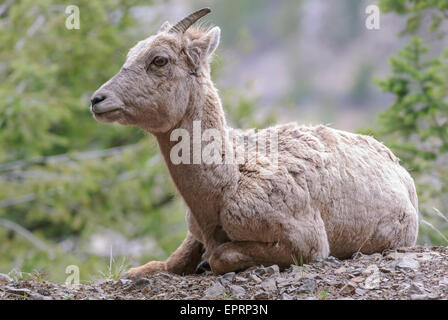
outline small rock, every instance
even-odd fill
[[[429,300],[428,296],[425,294],[412,294],[410,297],[411,300]]]
[[[0,273],[0,283],[8,283],[13,281],[13,279],[7,275],[2,273]]]
[[[145,294],[149,293],[153,293],[156,294],[160,292],[160,289],[156,286],[147,286],[141,290]]]
[[[412,279],[415,281],[420,281],[424,279],[425,277],[425,275],[423,274],[418,274]]]
[[[246,295],[246,292],[244,288],[240,286],[236,285],[231,285],[230,288],[231,292],[233,297],[240,298]]]
[[[358,288],[355,289],[355,294],[362,295],[363,295],[367,292],[365,290]]]
[[[252,273],[259,268],[261,267],[258,266],[253,266],[245,270],[245,272]]]
[[[338,259],[332,256],[327,257],[324,261],[324,264],[329,265],[340,265],[341,263]]]
[[[233,281],[235,277],[235,272],[229,272],[217,278],[218,281],[223,285],[227,285]]]
[[[284,293],[281,295],[281,299],[284,300],[291,300],[293,299],[292,296],[291,296],[286,293]]]
[[[336,287],[339,286],[337,285],[341,283],[336,280],[332,279],[325,279],[324,282],[328,285],[334,287],[332,286]]]
[[[441,279],[438,284],[440,285],[438,286],[448,287],[448,277],[445,277]]]
[[[316,281],[312,279],[306,279],[303,283],[297,290],[298,293],[311,293],[315,290],[316,286]]]
[[[205,297],[214,298],[222,297],[225,293],[225,289],[219,282],[215,282],[214,284],[205,291]]]
[[[47,297],[40,294],[32,291],[26,288],[16,288],[5,286],[5,288],[4,288],[6,292],[21,296],[25,299],[30,300],[52,300],[52,298],[51,297]]]
[[[404,257],[397,262],[396,267],[397,268],[404,269],[408,269],[417,270],[420,266],[419,262],[416,260],[412,258],[408,257]]]
[[[411,285],[407,283],[399,283],[398,288],[399,291],[405,292],[406,291],[407,293]],[[395,285],[391,286],[394,287],[394,286]]]
[[[388,266],[384,266],[386,267],[381,267],[379,270],[384,273],[390,273],[394,271],[394,267]]]
[[[346,273],[347,272],[347,268],[346,268],[343,266],[339,268],[334,271],[334,273],[339,275],[340,274]]]
[[[270,276],[275,274],[279,274],[279,266],[277,265],[272,265],[270,266],[266,268],[265,267],[265,271],[266,275]]]
[[[5,287],[5,288],[7,292],[19,295],[28,295],[32,294],[31,290],[24,288],[19,288],[7,287],[9,286]]]
[[[263,275],[266,273],[266,269],[262,266],[257,268],[252,272],[256,275],[262,276]]]
[[[53,298],[48,296],[46,296],[36,293],[31,293],[28,297],[29,300],[53,300]]]
[[[132,290],[141,290],[152,283],[152,281],[146,278],[141,278],[137,280],[129,285],[125,290],[129,291]]]
[[[293,279],[284,278],[281,278],[277,279],[277,287],[281,288],[286,287],[291,285],[293,281],[291,280]]]
[[[382,254],[378,253],[373,253],[375,254],[371,254],[370,257],[372,260],[377,261],[383,260],[381,259],[383,258]]]
[[[260,290],[261,291],[257,291],[253,296],[254,299],[259,300],[265,300],[269,298],[269,294],[264,291]]]
[[[269,278],[261,283],[262,288],[266,291],[273,291],[277,290],[277,288],[275,280],[271,278]]]
[[[298,266],[294,264],[291,264],[289,269],[287,271],[290,273],[294,273],[303,272],[303,267]]]
[[[241,283],[245,283],[249,280],[248,279],[240,276],[236,276],[235,278],[235,282]]]
[[[433,259],[434,255],[430,253],[419,253],[421,254],[416,254],[415,257],[417,260],[424,261],[428,261],[432,259]]]
[[[187,296],[189,295],[184,291],[176,291],[176,297],[177,299],[180,298],[182,299],[186,297]]]
[[[114,280],[107,278],[103,278],[96,280],[94,283],[97,285],[101,285],[110,283],[114,281]],[[132,282],[133,282],[133,280],[129,280]]]
[[[253,274],[249,276],[251,277],[250,278],[256,282],[257,283],[261,283],[262,281],[257,275]]]
[[[420,283],[416,283],[416,282],[410,285],[407,291],[409,295],[417,294],[418,295],[424,294],[424,292],[422,288],[424,286]]]
[[[119,279],[119,282],[123,285],[128,285],[132,283],[132,280],[128,279]]]
[[[362,253],[358,251],[359,252],[355,252],[352,256],[351,258],[354,260],[359,259],[361,259],[366,256]]]
[[[364,281],[365,279],[364,277],[361,276],[355,277],[350,280],[356,283],[360,283]]]
[[[235,272],[229,272],[221,276],[223,278],[229,281],[230,282],[232,282],[234,280],[235,276]]]
[[[376,272],[366,278],[364,282],[364,288],[370,290],[374,289],[378,289],[380,285],[380,277],[378,272]]]
[[[387,253],[386,258],[389,260],[397,260],[401,259],[404,255],[403,253],[395,252],[397,251],[394,251]]]
[[[349,295],[354,293],[356,289],[356,285],[350,282],[346,284],[340,289],[339,293],[343,295]]]
[[[379,269],[377,265],[373,264],[369,265],[365,270],[363,270],[361,274],[365,276],[371,275],[371,274],[379,271]]]
[[[440,295],[436,293],[431,293],[427,295],[428,299],[431,300],[435,300],[440,299]]]
[[[157,276],[161,278],[168,279],[172,279],[173,277],[173,275],[165,272],[159,272],[161,273],[157,273]]]
[[[316,273],[312,273],[301,271],[303,272],[296,273],[294,276],[295,280],[298,281],[302,279],[318,279],[320,278],[318,274]]]
[[[350,272],[352,276],[360,276],[362,273],[363,269],[360,267],[358,267],[358,268]]]

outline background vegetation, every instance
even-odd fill
[[[0,272],[31,273],[42,275],[53,281],[64,281],[66,265],[75,264],[81,268],[81,278],[87,281],[100,277],[115,277],[129,264],[136,265],[152,259],[163,259],[181,242],[186,232],[184,217],[185,207],[175,190],[159,154],[155,140],[137,128],[98,124],[91,116],[88,107],[91,93],[120,69],[129,48],[139,40],[154,32],[166,16],[158,8],[176,8],[176,1],[167,5],[145,1],[88,1],[64,2],[52,0],[18,1],[6,0],[0,7]],[[419,243],[443,244],[448,234],[448,223],[440,212],[448,212],[447,119],[448,69],[444,23],[447,19],[447,1],[380,0],[381,10],[389,15],[404,16],[403,31],[395,36],[410,42],[391,59],[389,76],[376,81],[391,99],[390,106],[379,114],[378,123],[362,130],[386,142],[401,158],[418,183],[422,215],[427,223],[421,230]],[[223,29],[223,44],[213,65],[213,77],[218,81],[225,108],[232,124],[242,127],[261,127],[276,121],[310,119],[325,123],[337,108],[335,95],[321,93],[322,78],[305,77],[306,66],[290,65],[292,85],[280,87],[271,94],[259,94],[250,78],[232,82],[226,81],[229,70],[247,71],[253,57],[261,56],[272,48],[272,43],[283,52],[266,58],[264,66],[281,66],[295,61],[306,48],[295,45],[296,30],[305,29],[297,22],[301,16],[307,17],[305,1],[285,1],[267,27],[264,12],[272,12],[272,1],[235,1],[225,5],[216,4],[217,22]],[[350,16],[337,28],[331,27],[326,39],[340,53],[363,35],[355,26],[363,24],[364,7],[359,1],[339,0],[341,4],[335,14],[339,17]],[[354,74],[345,103],[365,106],[367,101],[376,101],[380,105],[384,95],[372,88],[374,68],[364,60]],[[75,3],[80,9],[81,27],[78,31],[65,29],[65,7]],[[297,115],[294,110],[304,110],[316,96],[329,108],[312,116]],[[284,88],[286,100],[275,100],[275,93]],[[371,120],[373,111],[367,107],[361,110]],[[341,112],[344,119],[356,111],[347,109]],[[176,17],[181,17],[192,8],[186,7]],[[202,1],[193,1],[191,7],[203,5]],[[355,129],[347,125],[339,125],[340,129]],[[276,87],[271,78],[269,87]],[[234,56],[244,57],[238,62]]]
[[[448,2],[431,0],[402,0],[398,1],[380,0],[380,5],[383,12],[405,15],[407,19],[400,36],[411,35],[410,41],[396,55],[390,58],[391,73],[389,77],[376,81],[383,91],[390,93],[394,96],[394,103],[379,115],[377,129],[371,132],[381,139],[385,139],[386,143],[397,154],[416,180],[422,218],[422,222],[419,243],[448,243],[448,214],[442,214],[448,212],[448,83],[448,46],[446,42],[447,30],[443,20],[448,20]]]

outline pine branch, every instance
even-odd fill
[[[32,201],[34,201],[36,198],[35,194],[28,194],[26,195],[10,199],[5,200],[0,202],[0,209],[1,209],[13,206],[24,203]]]
[[[48,253],[49,257],[52,259],[54,256],[54,252],[52,248],[51,248],[41,240],[35,236],[28,230],[16,223],[6,219],[0,218],[0,225],[7,229],[13,230],[14,231],[22,236],[30,242],[39,249]]]
[[[141,148],[141,144],[136,144],[128,145],[107,149],[82,152],[70,154],[70,153],[52,156],[42,157],[38,157],[33,159],[27,160],[21,160],[8,163],[0,166],[0,173],[14,170],[21,169],[34,165],[45,165],[51,163],[61,163],[73,161],[79,161],[91,159],[94,159],[118,155],[127,151],[133,151],[137,150]]]

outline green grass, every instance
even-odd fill
[[[324,290],[321,290],[318,297],[323,300],[327,299],[328,295],[328,291],[326,289],[322,289]]]
[[[114,280],[118,280],[124,272],[128,269],[128,265],[126,262],[126,257],[122,258],[121,262],[117,263],[114,259],[112,249],[110,253],[109,264],[106,271],[100,271],[100,275],[101,274],[103,278],[108,279]]]

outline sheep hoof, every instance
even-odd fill
[[[203,273],[207,271],[211,271],[211,268],[209,262],[206,260],[204,260],[200,262],[196,268],[195,273],[195,274],[199,274]]]

